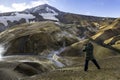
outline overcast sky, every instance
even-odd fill
[[[73,13],[79,14],[90,15],[98,16],[111,17],[120,17],[120,0],[0,0],[0,12],[18,11],[21,11],[27,8],[35,7],[36,6],[47,3],[48,4],[52,6],[57,8],[58,9],[62,11]]]

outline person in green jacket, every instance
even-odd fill
[[[84,68],[84,71],[87,71],[88,69],[88,65],[89,61],[91,61],[95,64],[98,69],[100,69],[100,67],[95,58],[94,57],[93,52],[94,48],[93,44],[89,41],[85,46],[85,50],[84,48],[83,52],[86,52],[86,56]]]

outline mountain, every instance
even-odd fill
[[[3,13],[0,14],[0,23],[1,31],[7,29],[5,28],[9,27],[19,24],[23,23],[27,23],[42,21],[48,20],[59,21],[59,19],[55,17],[58,15],[59,15],[60,11],[55,8],[50,6],[46,4],[43,4],[45,5],[41,5],[30,9],[27,9],[23,11],[19,12],[15,12]]]
[[[58,22],[66,24],[76,24],[82,26],[91,26],[93,23],[101,25],[112,22],[115,18],[111,18],[99,17],[89,16],[77,14],[69,13],[61,11],[47,4],[42,4],[44,5],[40,5],[36,7],[24,10],[25,11],[17,12],[12,12],[4,13],[0,13],[0,31],[2,31],[6,29],[15,25],[17,25],[23,23],[30,23],[35,22],[46,21],[50,20],[51,21]]]
[[[33,8],[28,9],[24,10],[24,12],[31,13],[58,13],[62,12],[57,9],[47,4],[43,4],[45,5],[40,5]]]

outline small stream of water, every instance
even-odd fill
[[[65,65],[58,60],[60,57],[58,55],[63,51],[64,51],[65,48],[60,48],[59,50],[55,51],[51,51],[49,55],[48,54],[48,59],[56,65],[56,66],[60,67],[64,67]]]

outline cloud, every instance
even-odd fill
[[[87,11],[86,12],[85,14],[87,15],[91,15],[91,12]]]
[[[25,2],[21,3],[13,3],[12,2],[11,7],[6,6],[4,5],[0,5],[0,12],[5,12],[16,11],[20,11],[24,10],[28,8],[34,7],[42,4],[49,4],[50,1],[55,1],[53,0],[35,0],[33,1],[32,1],[28,3]]]
[[[12,8],[4,6],[5,5],[0,5],[0,12],[9,12],[13,10]]]

